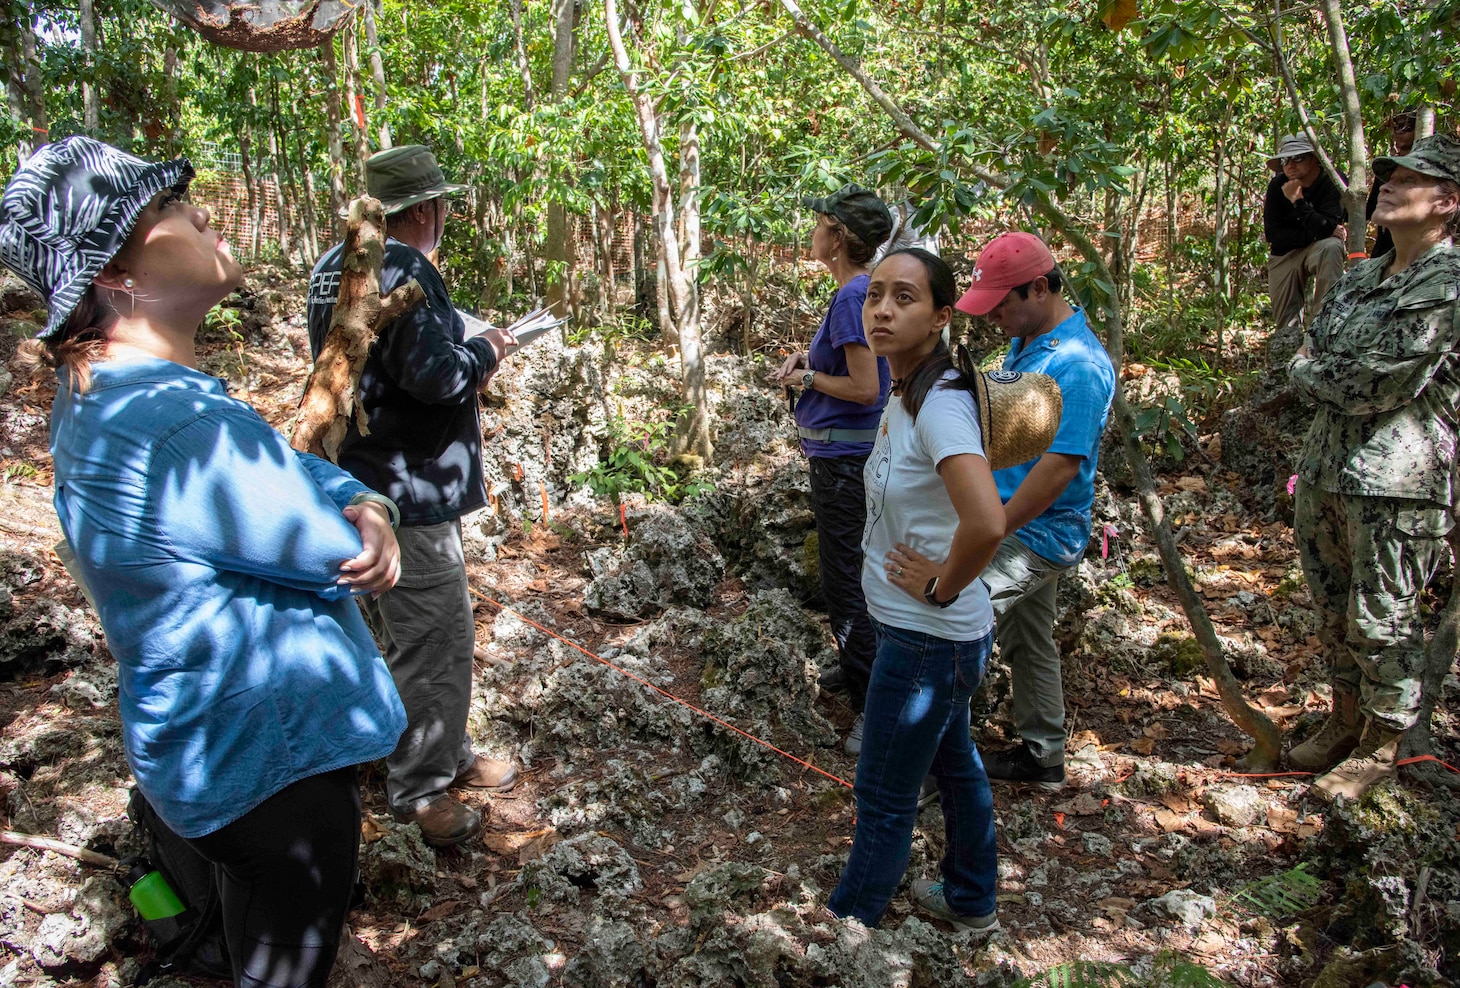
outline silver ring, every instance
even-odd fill
[[[894,576],[899,576],[903,575],[903,568],[899,567],[894,570]]]

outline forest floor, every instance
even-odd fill
[[[1137,964],[1177,955],[1236,985],[1310,984],[1336,946],[1321,918],[1342,893],[1341,885],[1288,882],[1289,902],[1271,894],[1275,878],[1297,866],[1326,825],[1302,775],[1244,776],[1233,765],[1250,744],[1226,715],[1126,497],[1103,489],[1105,538],[1085,567],[1092,590],[1078,637],[1065,654],[1069,786],[1055,794],[1019,786],[995,788],[1001,862],[999,910],[1004,930],[985,951],[945,941],[966,974],[992,985],[1080,960]],[[614,984],[573,964],[593,948],[595,926],[574,894],[557,899],[522,876],[562,841],[591,830],[621,846],[638,870],[617,910],[651,942],[677,928],[702,930],[693,890],[696,877],[730,862],[753,864],[760,884],[725,914],[731,925],[760,909],[794,911],[807,938],[795,950],[835,938],[823,905],[854,832],[850,790],[788,760],[770,784],[739,787],[733,773],[709,771],[693,746],[582,746],[555,755],[545,728],[522,784],[506,796],[470,798],[491,810],[483,840],[465,849],[439,852],[412,897],[372,896],[350,922],[391,985]],[[1206,449],[1160,479],[1189,566],[1253,702],[1285,729],[1311,730],[1328,708],[1321,656],[1281,497],[1256,499],[1249,479],[1223,469],[1209,440]],[[594,663],[575,649],[545,664],[541,639],[493,641],[501,600],[590,654],[625,652],[646,624],[605,621],[584,606],[585,552],[614,543],[618,512],[602,506],[565,510],[554,525],[513,530],[490,558],[468,560],[480,631],[479,680],[497,696],[523,695]],[[41,665],[0,674],[0,788],[7,800],[7,827],[65,837],[64,794],[74,814],[116,820],[129,780],[118,750],[99,757],[97,745],[118,746],[115,702],[81,703],[77,669]],[[51,550],[57,539],[45,430],[50,388],[16,382],[0,400],[8,429],[0,454],[0,554],[10,570],[7,617],[52,602],[77,610],[85,603]],[[64,913],[89,869],[43,851],[0,847],[0,881],[27,871],[50,877],[52,893],[6,894],[0,984],[127,984],[126,950],[145,949],[133,931],[121,934],[91,963],[40,967],[30,941],[55,912]],[[290,422],[307,369],[304,361],[234,343],[212,345],[204,364],[247,385],[236,392],[279,428]],[[626,772],[647,785],[694,775],[695,798],[661,800],[635,820],[588,812],[593,782]],[[511,913],[524,918],[541,937],[536,967],[512,967],[523,958],[492,958],[486,945],[443,952],[443,941],[463,942],[467,925]],[[672,636],[654,649],[665,689],[694,705],[704,700],[706,655]],[[852,780],[856,763],[835,743],[814,747],[781,729],[773,741],[841,780]],[[937,806],[921,813],[910,875],[933,877],[944,837]],[[703,612],[712,621],[732,621],[756,604],[753,589],[728,574]],[[366,845],[392,834],[376,769],[365,773]],[[1460,765],[1452,675],[1436,726],[1443,758]],[[1006,696],[991,701],[979,744],[999,747],[1009,735]],[[637,984],[694,983],[674,959],[660,957]],[[818,711],[844,734],[852,714],[839,697],[820,697]],[[125,824],[90,830],[92,846],[116,851]],[[297,355],[308,353],[302,330],[296,319],[276,325]],[[512,752],[513,730],[495,730],[483,743],[497,754]],[[882,925],[897,929],[913,911],[899,894]],[[95,661],[106,661],[104,640],[88,613]],[[578,717],[613,720],[616,711],[580,710]],[[645,816],[662,839],[643,838]],[[648,705],[674,702],[652,693]]]

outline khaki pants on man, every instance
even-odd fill
[[[1342,275],[1344,268],[1344,245],[1337,238],[1328,237],[1307,246],[1281,255],[1271,256],[1268,263],[1269,292],[1275,327],[1273,351],[1275,358],[1285,362],[1301,344],[1303,330],[1311,324],[1324,298]]]

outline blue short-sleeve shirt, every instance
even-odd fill
[[[1034,553],[1062,566],[1076,563],[1087,547],[1091,532],[1091,512],[1100,444],[1113,401],[1116,375],[1106,350],[1088,326],[1083,310],[1076,309],[1072,315],[1053,329],[1035,338],[1015,338],[1002,367],[1007,370],[1044,373],[1054,378],[1062,391],[1062,421],[1049,451],[1082,457],[1080,471],[1053,504],[1015,534]],[[1002,499],[1006,504],[1039,460],[1034,460],[993,473]]]
[[[844,348],[848,345],[868,346],[862,320],[862,309],[870,279],[869,275],[858,275],[839,289],[809,348],[808,361],[811,370],[835,376],[848,376],[848,369]],[[797,403],[795,416],[798,426],[815,429],[831,428],[872,431],[878,429],[890,389],[891,378],[887,360],[878,356],[879,398],[874,405],[865,405],[841,399],[813,390],[804,391]],[[853,443],[802,439],[802,448],[806,455],[816,457],[863,455],[870,453],[873,442]]]

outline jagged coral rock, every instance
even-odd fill
[[[528,891],[529,899],[557,903],[576,903],[584,892],[597,896],[615,896],[623,898],[641,889],[643,885],[637,865],[624,848],[612,839],[596,833],[585,833],[556,844],[540,858],[526,864],[518,878],[518,885]]]
[[[383,836],[363,844],[360,854],[361,878],[371,899],[383,906],[407,913],[414,913],[430,906],[430,892],[435,880],[436,860],[435,853],[422,839],[420,829],[413,824],[402,824],[388,818],[375,818],[375,825],[384,830]]]
[[[596,575],[583,596],[587,606],[593,612],[621,619],[634,619],[659,612],[673,603],[704,607],[710,603],[715,586],[724,575],[725,563],[712,541],[685,511],[674,506],[656,503],[644,506],[630,522],[631,539],[620,557],[613,559],[614,549],[601,550],[589,562]]]

